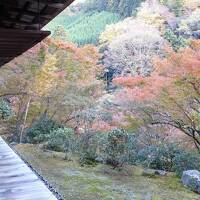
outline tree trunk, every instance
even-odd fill
[[[31,99],[31,97],[30,97],[27,103],[26,108],[24,119],[20,133],[20,141],[18,142],[22,143],[23,134],[26,123],[28,113],[30,105]]]

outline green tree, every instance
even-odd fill
[[[164,32],[164,37],[171,45],[175,51],[177,51],[182,48],[185,48],[186,47],[188,42],[187,41],[184,37],[180,36],[177,36],[171,29],[167,29],[165,33]]]
[[[12,110],[10,105],[9,104],[9,103],[4,100],[0,100],[0,118],[4,120],[9,118],[12,114]]]
[[[122,164],[126,161],[127,147],[127,142],[128,136],[126,132],[122,130],[117,129],[108,133],[107,143],[105,151],[106,159],[107,164],[109,164],[113,166],[114,168],[124,165]]]

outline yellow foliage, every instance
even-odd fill
[[[101,32],[100,39],[100,44],[110,43],[114,38],[118,36],[122,33],[123,33],[125,28],[127,28],[128,23],[130,18],[128,18],[123,21],[119,22],[115,24],[107,25],[104,32],[102,34]]]
[[[200,7],[200,0],[183,0],[183,4],[184,8],[188,9],[193,10],[199,7]]]
[[[161,31],[162,31],[165,29],[165,25],[164,25],[166,21],[167,20],[174,17],[175,16],[171,13],[170,13],[168,8],[160,3],[156,0],[147,0],[147,1],[143,3],[138,11],[137,15],[137,19],[144,21],[144,22],[157,28]]]
[[[160,30],[163,30],[164,28],[163,26],[165,21],[164,18],[157,13],[151,13],[147,11],[142,11],[138,13],[137,18],[144,21],[146,23],[150,25],[152,25]]]
[[[56,80],[55,71],[56,73],[57,67],[56,69],[56,64],[57,60],[55,56],[53,55],[48,54],[46,57],[45,63],[44,64],[38,72],[35,79],[35,84],[33,85],[32,92],[38,94],[36,95],[42,96],[48,94],[51,90],[52,86],[53,87]]]

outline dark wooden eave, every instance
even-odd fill
[[[0,66],[8,62],[17,56],[23,53],[30,48],[42,40],[51,33],[47,31],[41,31],[42,28],[74,1],[75,0],[0,0]]]
[[[22,30],[4,29],[0,29],[0,66],[10,61],[16,57],[20,55],[41,41],[49,35],[51,33],[48,31],[41,31],[33,30],[35,31],[29,30]]]
[[[37,30],[43,27],[68,6],[75,0],[1,0],[0,3],[0,27],[3,28],[14,29],[33,30]]]

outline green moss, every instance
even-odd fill
[[[151,200],[167,200],[162,198],[161,198],[155,195],[156,196],[153,196]]]
[[[99,199],[112,200],[113,198],[114,195],[116,200],[117,199],[120,199],[115,197],[117,196],[114,194],[113,193],[112,191],[103,189],[102,186],[96,185],[92,185],[87,188],[81,191],[81,195],[92,196],[95,198],[95,197]]]
[[[158,177],[160,178],[156,181],[160,184],[161,184],[168,189],[174,190],[185,191],[185,189],[181,183],[180,179],[176,176],[174,175],[170,175],[172,176],[162,177]]]
[[[125,166],[120,170],[114,170],[109,166],[101,164],[94,166],[87,166],[81,167],[76,158],[69,162],[63,160],[64,154],[52,152],[45,152],[34,145],[17,145],[16,150],[28,161],[63,195],[64,199],[77,200],[128,200],[132,199],[139,200],[147,199],[156,200],[167,200],[171,199],[176,200],[199,200],[199,195],[196,194],[185,188],[181,183],[179,178],[175,176],[167,176],[152,178],[141,176],[143,169],[139,167],[131,166]]]
[[[133,176],[141,176],[143,172],[143,169],[140,167],[135,166],[134,168],[133,166]]]

